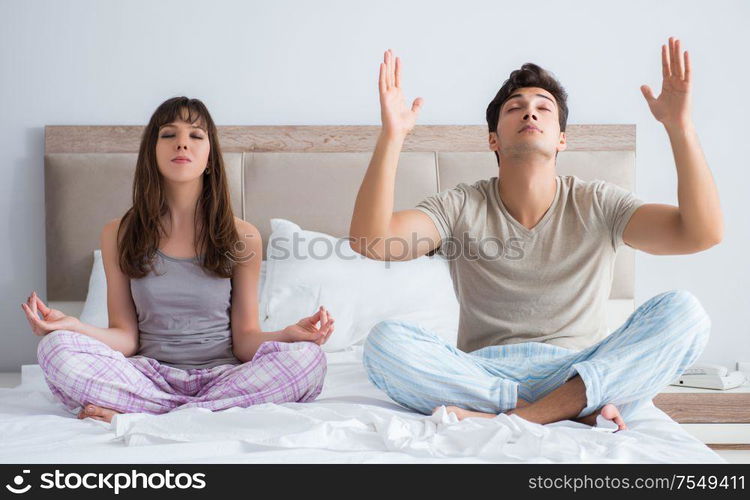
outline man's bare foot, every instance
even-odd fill
[[[496,414],[473,411],[454,406],[447,406],[445,410],[449,413],[454,413],[457,417],[459,421],[463,420],[465,418],[496,418]],[[518,398],[516,408],[522,408],[529,405],[530,403],[522,399]],[[434,413],[440,408],[438,407],[433,410]],[[510,414],[513,410],[509,410],[506,414]]]
[[[612,404],[608,404],[593,413],[585,417],[578,419],[574,419],[574,421],[583,423],[592,427],[596,426],[596,422],[597,416],[601,414],[605,418],[613,422],[618,425],[618,430],[614,432],[617,432],[628,429],[617,407]]]
[[[110,423],[114,416],[121,413],[114,410],[102,407],[97,406],[92,404],[87,404],[79,413],[77,417],[79,419],[89,418]]]

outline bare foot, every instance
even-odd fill
[[[114,416],[121,413],[114,410],[98,406],[91,404],[87,404],[79,413],[77,417],[79,419],[89,418],[110,423]]]
[[[496,414],[473,411],[454,406],[447,406],[445,410],[449,413],[454,413],[457,417],[459,421],[463,420],[465,418],[496,418]],[[522,408],[529,405],[531,403],[519,398],[517,401],[517,408]],[[510,414],[514,410],[509,410],[506,414]],[[440,408],[438,407],[433,410],[434,413]]]
[[[580,422],[593,427],[596,426],[596,420],[598,415],[600,414],[608,420],[612,421],[618,425],[618,430],[614,432],[617,432],[628,429],[619,411],[615,405],[611,404],[607,404],[595,412],[585,417],[578,419],[574,419],[574,421]]]

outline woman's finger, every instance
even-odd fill
[[[330,335],[330,333],[332,330],[334,326],[335,320],[333,317],[329,317],[329,326],[328,331],[326,335]]]
[[[27,304],[22,304],[22,308],[31,327],[32,331],[35,335],[39,335],[41,332],[41,328],[39,324],[40,320],[31,310]]]
[[[48,314],[49,314],[50,310],[38,296],[34,291],[33,295],[36,305],[38,309],[45,318]]]
[[[321,308],[321,312],[320,323],[321,321],[320,328],[321,330],[325,330],[327,328],[328,322],[328,313],[325,309],[324,307]]]
[[[669,58],[666,45],[662,45],[662,62],[663,78],[666,79],[671,76],[671,72],[670,67]]]
[[[333,332],[335,328],[334,321],[332,321],[329,329],[325,337],[324,343],[330,337]]]
[[[321,342],[320,343],[321,345],[327,342],[334,330],[334,329],[335,328],[331,327],[327,334],[321,338]]]
[[[42,315],[45,319],[50,312],[52,310],[43,302],[42,301],[36,293],[35,292],[34,297],[35,303],[37,308]]]
[[[34,319],[38,322],[39,318],[35,301],[33,299],[33,295],[28,297],[27,306],[30,312]]]
[[[37,316],[38,313],[36,301],[34,299],[34,295],[32,294],[33,295],[29,297],[30,307],[34,315]]]
[[[319,308],[318,311],[312,315],[306,318],[303,319],[307,321],[314,326],[320,319],[321,310]]]
[[[34,322],[33,321],[33,315],[28,305],[26,304],[21,304],[22,309],[25,315],[31,326],[35,326]]]

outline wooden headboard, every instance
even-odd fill
[[[265,242],[268,236],[271,216],[289,219],[308,229],[346,237],[355,198],[369,161],[379,130],[378,126],[222,126],[219,130],[235,215],[256,224]],[[81,301],[85,298],[94,249],[98,248],[100,232],[107,221],[120,216],[130,207],[132,179],[143,126],[48,126],[45,130],[45,171],[47,298],[53,301]],[[464,182],[470,182],[497,175],[498,169],[494,154],[489,152],[486,126],[418,125],[406,140],[397,175],[395,205],[396,210],[413,207],[425,197]],[[569,148],[558,156],[558,173],[587,179],[603,179],[633,191],[635,167],[635,125],[570,125],[566,131]],[[633,252],[624,246],[618,253],[611,299],[633,299]]]

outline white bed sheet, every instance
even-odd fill
[[[38,365],[24,365],[20,387],[0,390],[0,463],[329,463],[564,462],[607,462],[726,463],[723,459],[651,404],[628,422],[629,430],[613,434],[569,421],[543,426],[529,423],[515,416],[501,415],[494,419],[469,419],[459,422],[444,412],[428,417],[409,412],[392,402],[368,381],[361,363],[361,346],[347,351],[328,354],[328,374],[322,395],[313,403],[267,404],[245,409],[237,408],[219,412],[197,409],[189,409],[161,415],[129,414],[116,417],[111,425],[89,419],[78,420],[52,397]]]

